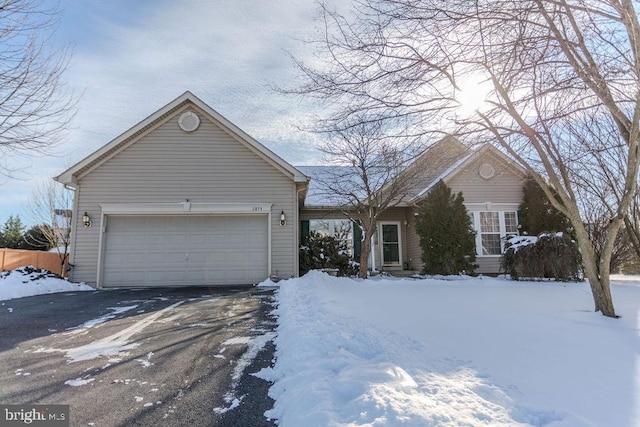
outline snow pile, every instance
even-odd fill
[[[640,426],[640,342],[639,333],[640,281],[613,284],[613,292],[620,319],[608,319],[591,311],[592,301],[587,284],[513,282],[499,279],[397,280],[357,281],[312,272],[302,278],[280,282],[276,313],[279,317],[275,366],[261,371],[257,376],[275,382],[269,393],[277,402],[264,416],[279,419],[280,426],[317,425],[433,425],[441,426],[480,425],[591,426],[595,425]]]
[[[0,300],[6,300],[36,295],[60,292],[77,291],[89,291],[95,289],[82,283],[72,283],[46,270],[39,269],[32,266],[27,266],[0,273]]]
[[[514,235],[507,238],[506,243],[507,249],[511,249],[516,253],[520,248],[535,244],[538,240],[538,236],[530,236],[526,235],[518,236]]]

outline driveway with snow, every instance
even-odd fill
[[[48,404],[70,404],[71,425],[270,425],[263,413],[274,404],[266,395],[269,383],[249,375],[272,363],[273,320],[269,316],[272,294],[269,290],[227,290],[195,288],[196,289],[125,290],[61,293],[0,301],[0,402],[7,404],[33,403]]]

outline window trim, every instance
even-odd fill
[[[468,210],[469,215],[473,217],[473,228],[476,233],[475,239],[476,249],[476,256],[486,258],[496,258],[501,257],[504,253],[504,239],[507,235],[513,233],[507,233],[506,228],[505,213],[515,213],[516,224],[519,224],[517,207],[500,206],[500,210],[495,206],[487,205],[487,209],[479,210]],[[498,212],[499,232],[488,232],[484,234],[499,234],[500,240],[501,253],[497,254],[487,255],[483,254],[481,222],[480,215],[481,212]]]
[[[349,252],[349,256],[353,258],[356,249],[355,246],[355,227],[357,226],[352,220],[343,218],[338,219],[336,218],[311,218],[306,221],[309,221],[309,232],[314,232],[313,228],[311,224],[314,221],[323,222],[327,222],[328,227],[327,236],[335,237],[336,226],[336,222],[349,222],[350,226],[350,230],[348,234],[351,236],[347,238],[347,247]]]
[[[401,221],[378,221],[378,230],[377,230],[379,237],[378,241],[379,245],[380,257],[380,263],[382,268],[393,268],[398,267],[403,265],[402,234],[402,226]],[[398,233],[398,254],[399,258],[398,263],[391,263],[385,264],[384,259],[384,252],[383,245],[384,247],[382,227],[384,225],[396,225]]]

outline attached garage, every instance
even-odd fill
[[[238,215],[228,216],[206,215],[110,215],[105,220],[103,287],[146,286],[150,287],[175,286],[240,285],[258,283],[268,276],[268,257],[269,239],[267,215]]]
[[[87,283],[98,288],[251,285],[261,282],[273,275],[286,279],[298,274],[298,212],[308,186],[307,177],[189,92],[186,92],[58,176],[56,180],[75,191],[71,236],[70,279]]]

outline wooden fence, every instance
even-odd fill
[[[56,252],[51,252],[24,250],[9,249],[4,248],[0,250],[0,271],[11,270],[28,265],[32,265],[35,267],[45,269],[57,274],[60,274],[60,255]],[[67,275],[66,270],[63,276]],[[65,263],[65,271],[66,269],[66,261]]]

